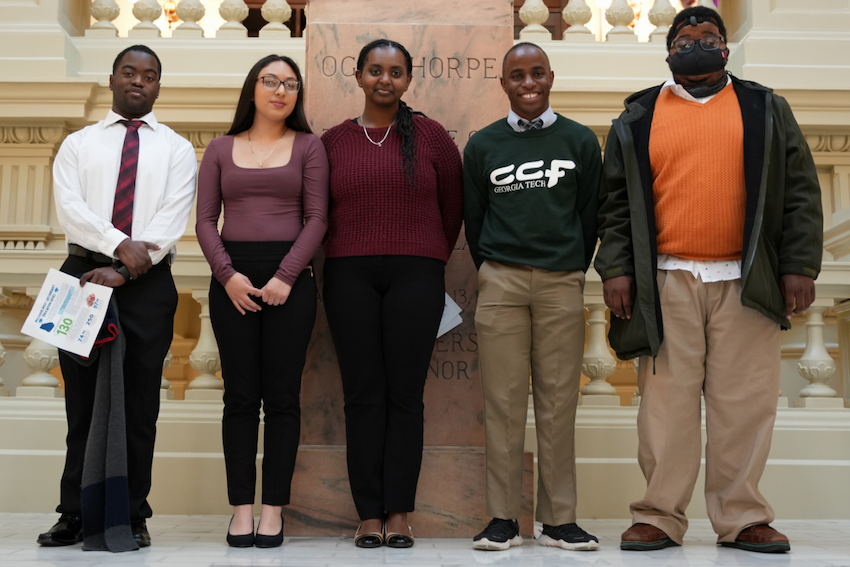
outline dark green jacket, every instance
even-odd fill
[[[786,101],[765,86],[731,77],[742,111],[744,134],[744,157],[746,204],[742,259],[742,305],[756,310],[786,329],[790,327],[779,285],[781,274],[801,274],[816,278],[822,265],[823,225],[820,187],[811,153]],[[649,157],[649,138],[654,109],[661,85],[630,96],[625,102],[626,110],[614,121],[607,140],[600,194],[599,227],[600,245],[594,266],[603,280],[631,273],[635,279],[637,292],[630,320],[612,318],[609,335],[610,344],[622,360],[642,355],[656,356],[663,339],[663,322],[656,281],[657,252],[652,179]],[[694,133],[694,145],[723,142],[703,133]]]

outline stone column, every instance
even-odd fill
[[[0,397],[8,397],[10,393],[4,382],[2,376],[0,376]],[[0,345],[0,367],[5,363],[6,355],[6,351],[1,342]]]
[[[606,34],[606,41],[626,43],[638,42],[637,36],[632,29],[628,27],[635,19],[634,11],[627,0],[613,0],[610,6],[605,13],[605,17],[609,24],[614,27]]]
[[[204,401],[221,401],[223,392],[223,381],[214,374],[221,369],[218,347],[210,320],[208,290],[192,290],[192,296],[201,305],[199,338],[195,348],[190,355],[190,365],[201,374],[190,382],[185,393],[185,400]]]
[[[180,0],[177,6],[176,11],[178,18],[184,22],[172,31],[172,37],[177,38],[203,38],[204,34],[203,30],[197,22],[202,19],[205,13],[205,8],[199,0]]]
[[[844,387],[844,392],[845,406],[850,407],[850,375],[850,301],[846,301],[833,307],[833,310],[837,317],[838,337],[840,357],[842,365],[841,370]]]
[[[23,356],[25,364],[33,371],[22,382],[21,386],[16,389],[16,397],[64,398],[64,390],[59,388],[60,381],[49,372],[59,364],[58,349],[38,339],[33,339],[28,347],[24,351]],[[25,292],[33,301],[37,298],[40,288],[36,287],[28,287]]]
[[[631,406],[640,406],[641,400],[641,396],[639,386],[634,389],[634,394],[631,400]],[[635,358],[633,362],[635,373],[637,374],[639,370],[639,358]]]
[[[249,15],[249,9],[243,0],[225,0],[220,4],[219,13],[222,18],[226,20],[216,32],[216,38],[237,38],[235,39],[247,38],[247,29],[241,22]]]
[[[670,0],[656,0],[648,14],[648,20],[657,27],[650,33],[650,41],[653,42],[665,43],[670,26],[674,20],[677,13]]]
[[[548,41],[552,40],[552,35],[542,24],[546,22],[549,17],[549,10],[542,0],[526,0],[519,12],[520,20],[527,25],[520,31],[520,40],[533,42],[542,41]]]
[[[592,18],[592,8],[586,4],[587,0],[573,0],[563,9],[562,18],[569,26],[563,33],[563,40],[575,42],[592,42],[596,39],[591,30],[585,26]]]
[[[128,31],[128,37],[141,39],[158,38],[162,36],[160,30],[153,22],[162,15],[162,7],[157,0],[138,0],[133,6],[132,13],[140,22]]]
[[[171,388],[171,385],[168,379],[164,375],[161,377],[160,396],[161,400],[174,400],[174,392]],[[167,368],[171,366],[173,360],[173,356],[170,350],[169,350],[163,362],[163,373]]]
[[[616,359],[611,355],[606,338],[607,319],[605,315],[607,308],[601,298],[595,297],[585,297],[586,308],[591,312],[588,321],[589,330],[586,348],[583,358],[582,370],[584,374],[590,378],[590,382],[581,388],[581,405],[586,406],[620,406],[620,399],[615,388],[605,380],[616,370]]]
[[[806,348],[797,365],[799,374],[810,383],[800,391],[800,400],[795,401],[795,406],[810,408],[844,408],[843,399],[839,398],[836,391],[826,384],[835,372],[836,365],[826,349],[823,330],[824,325],[823,314],[834,302],[830,299],[820,299],[815,301],[806,313],[806,333],[807,337]]]
[[[93,0],[90,7],[90,12],[93,18],[98,20],[85,31],[85,37],[112,38],[116,38],[118,34],[117,27],[110,22],[118,17],[120,13],[120,9],[115,0]]]
[[[291,30],[283,24],[291,19],[292,12],[291,8],[286,0],[266,0],[261,9],[261,13],[263,17],[268,23],[259,31],[259,38],[287,38],[291,37]]]

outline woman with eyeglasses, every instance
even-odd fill
[[[401,99],[412,81],[412,59],[405,47],[383,38],[364,46],[357,60],[355,77],[365,96],[362,115],[335,126],[322,136],[331,166],[329,232],[324,247],[324,304],[339,363],[344,391],[349,481],[361,524],[354,537],[358,547],[410,547],[415,543],[406,517],[413,509],[423,450],[423,392],[430,359],[444,305],[444,269],[458,237],[462,219],[462,168],[458,149],[446,130],[438,123],[412,111]]]
[[[269,55],[255,64],[245,80],[231,128],[226,135],[215,139],[207,146],[199,172],[196,234],[213,274],[209,291],[210,319],[218,342],[224,383],[224,410],[222,430],[228,494],[233,513],[226,540],[233,547],[277,547],[283,543],[283,506],[288,504],[300,433],[300,392],[302,371],[316,313],[316,290],[311,261],[327,229],[328,187],[328,161],[321,140],[312,134],[304,114],[299,66],[287,56]],[[261,515],[255,536],[253,518],[260,403],[265,422]],[[220,235],[216,226],[224,205],[224,220]]]

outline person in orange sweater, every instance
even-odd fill
[[[704,394],[707,437],[705,457],[705,493],[708,515],[721,545],[757,552],[784,552],[790,550],[788,538],[768,525],[776,516],[758,486],[769,452],[779,393],[780,363],[780,330],[789,328],[791,314],[804,312],[813,301],[822,256],[823,230],[820,190],[812,155],[786,101],[765,87],[730,76],[725,70],[728,54],[725,25],[716,10],[697,6],[678,13],[668,34],[668,61],[673,77],[662,85],[631,96],[607,139],[599,215],[600,245],[594,265],[604,281],[604,298],[613,315],[609,339],[621,360],[640,356],[638,383],[642,398],[638,417],[639,463],[648,483],[644,497],[630,506],[634,523],[621,537],[622,550],[646,551],[681,545],[688,523],[685,513],[700,469],[701,419],[700,396]]]

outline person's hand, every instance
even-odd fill
[[[103,267],[101,268],[97,268],[82,275],[80,279],[80,285],[83,286],[89,281],[93,283],[113,288],[121,286],[125,283],[125,278],[112,267]]]
[[[243,274],[237,272],[229,279],[225,285],[225,289],[229,297],[240,314],[244,315],[246,311],[255,312],[260,311],[261,307],[251,299],[251,295],[259,297],[263,295],[262,291],[254,287],[250,280]]]
[[[119,244],[115,251],[118,258],[128,269],[132,278],[135,279],[149,271],[152,266],[152,262],[148,250],[160,250],[159,245],[144,241],[134,241],[128,238]]]
[[[791,320],[792,314],[800,314],[806,311],[810,307],[816,296],[814,279],[808,276],[795,274],[784,274],[780,280],[780,289],[786,304],[786,317]]]
[[[287,300],[291,291],[292,286],[273,276],[262,289],[262,298],[265,303],[275,306],[284,304]]]
[[[633,275],[625,275],[607,279],[603,283],[603,295],[605,303],[608,307],[613,315],[622,319],[630,319],[632,314],[632,308],[636,291],[634,279]]]

